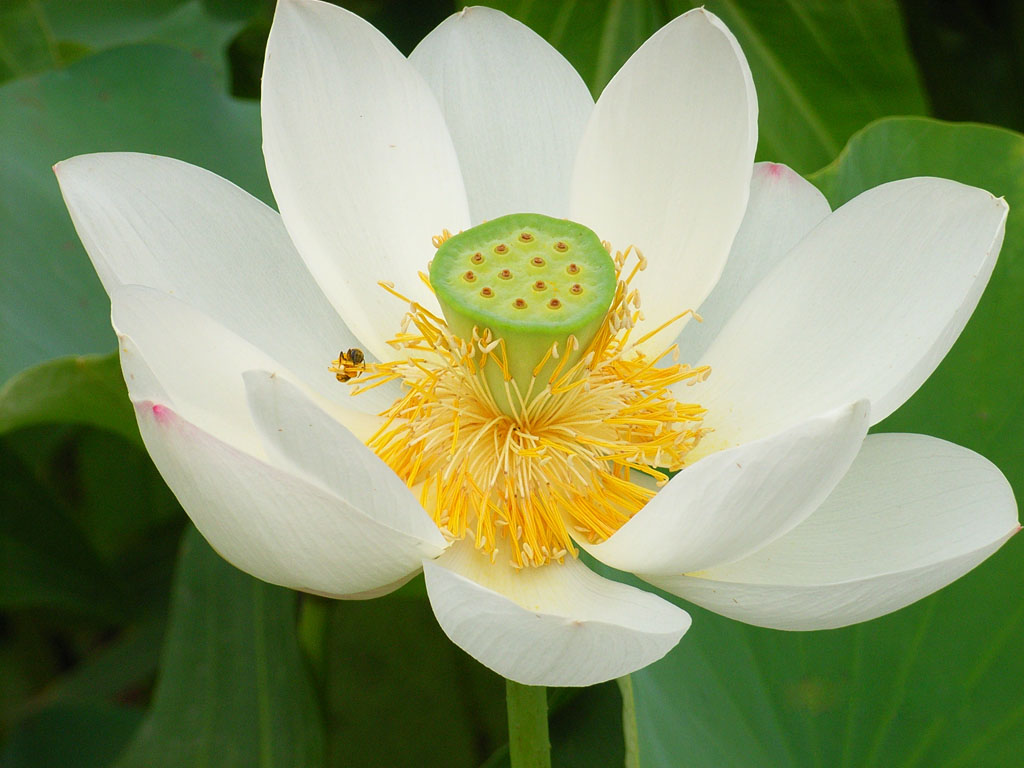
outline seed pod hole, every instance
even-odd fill
[[[534,283],[533,287],[535,291],[544,291],[547,287],[546,283],[542,280],[539,280]]]
[[[531,259],[531,264],[537,267],[541,267],[545,266],[545,261],[541,256],[536,256]]]
[[[501,270],[498,274],[499,278],[504,280],[508,280],[513,277],[512,272],[507,268]]]
[[[521,298],[514,299],[513,306],[517,309],[524,309],[528,306],[525,300]]]
[[[480,295],[485,298],[491,298],[494,296],[494,292],[492,288],[488,287],[483,287],[480,292]]]
[[[562,241],[557,241],[554,245],[554,249],[560,253],[564,253],[569,250],[569,246],[566,242]]]
[[[570,288],[570,292],[575,295],[579,295],[583,292],[583,288],[581,284],[575,282]]]
[[[494,252],[498,254],[503,254],[507,253],[509,249],[507,245],[502,242],[494,247]]]
[[[534,241],[534,236],[528,232],[522,232],[519,236],[519,240],[525,243]]]
[[[463,274],[463,279],[468,282],[474,282],[476,279],[476,274],[472,270],[468,270]]]
[[[566,269],[567,273],[573,275],[580,273],[580,267],[575,263],[570,263]]]
[[[473,264],[478,265],[484,263],[484,257],[481,252],[477,252],[472,255],[470,259]]]
[[[561,303],[559,299],[553,297],[548,303],[548,307],[552,309],[558,309],[561,307]]]

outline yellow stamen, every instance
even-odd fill
[[[515,568],[538,566],[577,554],[572,535],[596,542],[611,536],[652,498],[656,490],[629,479],[633,470],[661,485],[684,464],[685,457],[707,431],[700,425],[704,412],[700,405],[676,402],[671,388],[680,382],[695,383],[708,378],[709,367],[692,368],[676,362],[656,367],[679,356],[674,344],[655,357],[644,354],[638,346],[686,315],[685,311],[634,342],[630,332],[641,315],[639,294],[629,284],[646,263],[642,254],[631,248],[614,256],[619,281],[613,302],[598,333],[578,359],[569,354],[579,346],[573,336],[553,345],[534,369],[526,392],[509,373],[509,347],[486,331],[469,339],[456,338],[441,319],[383,282],[381,286],[411,307],[401,331],[388,344],[407,353],[400,361],[366,364],[356,373],[343,355],[330,367],[340,378],[353,372],[354,395],[397,379],[403,381],[404,393],[384,414],[385,422],[367,443],[410,487],[420,486],[420,501],[450,539],[472,538],[474,545],[495,560],[501,551]],[[504,384],[503,400],[513,404],[511,416],[498,408],[487,378],[487,366],[495,366]],[[551,358],[559,362],[545,382],[536,378]],[[631,255],[637,262],[626,272]],[[439,246],[449,234],[434,239]]]

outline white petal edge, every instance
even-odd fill
[[[674,647],[690,625],[690,615],[657,596],[598,576],[577,560],[568,557],[563,565],[554,564],[516,571],[501,558],[494,565],[467,542],[456,542],[440,559],[422,563],[429,599],[440,626],[453,642],[490,669],[507,678],[526,685],[587,686],[625,675],[657,660]]]
[[[876,424],[906,400],[926,379],[950,348],[971,315],[992,272],[1003,237],[1007,204],[985,191],[944,179],[917,178],[889,183],[867,191],[834,212],[800,242],[750,294],[706,352],[703,360],[714,367],[703,404],[709,409],[708,425],[738,442],[751,440],[844,402],[866,397],[872,401],[872,419]]]
[[[683,469],[637,514],[602,544],[578,543],[596,558],[618,570],[668,575],[700,570],[740,559],[790,531],[815,511],[846,473],[861,447],[871,418],[868,401],[859,401],[809,420],[776,435],[713,454]]]
[[[650,263],[634,282],[642,297],[645,317],[639,332],[657,327],[686,309],[697,309],[719,279],[746,208],[757,137],[757,102],[749,67],[736,39],[718,18],[701,8],[686,13],[666,25],[640,47],[608,84],[598,100],[581,143],[572,180],[570,218],[585,224],[620,251],[632,244],[644,253]],[[681,320],[644,346],[650,348],[677,335]]]
[[[250,410],[267,452],[276,466],[285,467],[320,485],[365,515],[385,525],[421,539],[441,552],[447,547],[447,542],[410,490],[391,469],[348,429],[306,397],[300,389],[280,376],[264,371],[248,371],[244,376]]]
[[[262,456],[263,452],[246,403],[243,372],[254,369],[270,370],[304,387],[300,379],[269,356],[195,308],[163,292],[143,286],[119,286],[112,293],[112,324],[123,342],[130,339],[135,351],[176,410],[199,427],[236,447],[255,456]],[[306,392],[334,417],[360,436],[369,436],[382,421],[380,417],[330,402],[306,388]],[[150,392],[139,392],[122,355],[122,365],[130,393],[134,398],[151,397]]]
[[[361,346],[322,293],[298,255],[277,212],[228,181],[208,171],[170,158],[134,153],[102,153],[74,157],[57,164],[54,169],[75,227],[108,293],[125,284],[144,285],[169,294],[193,306],[283,364],[324,397],[338,402],[348,394],[326,367],[338,350]]]
[[[235,566],[263,580],[286,587],[338,597],[380,594],[383,588],[396,588],[420,568],[421,559],[438,554],[438,548],[418,537],[376,521],[355,506],[297,476],[236,449],[195,426],[166,405],[141,400],[134,405],[144,443],[164,479],[194,523],[215,550]]]
[[[408,58],[434,91],[443,112],[459,158],[473,224],[519,212],[540,213],[559,218],[568,217],[569,181],[573,162],[586,122],[593,108],[593,99],[579,74],[556,50],[528,27],[497,10],[484,7],[468,7],[446,19],[420,43]]]
[[[392,281],[402,294],[431,308],[437,304],[418,276],[433,256],[432,238],[446,228],[454,232],[468,227],[468,209],[456,154],[435,97],[421,76],[381,33],[353,13],[319,0],[283,0],[278,4],[268,42],[262,88],[263,144],[269,178],[286,227],[307,266],[345,322],[380,360],[395,357],[385,341],[397,332],[408,307],[379,287],[378,281]]]
[[[819,510],[789,534],[739,562],[691,575],[642,578],[717,613],[751,624],[789,630],[827,629],[869,620],[908,605],[950,583],[983,561],[1019,530],[1016,502],[1008,482],[994,465],[968,449],[930,437],[906,434],[870,435],[851,470]]]
[[[119,344],[119,356],[122,372],[128,391],[129,397],[132,402],[150,401],[162,403],[168,406],[173,410],[180,410],[176,403],[159,381],[152,369],[147,363],[138,347],[129,336],[121,334],[118,338]]]
[[[699,307],[700,322],[688,322],[676,342],[683,360],[698,360],[756,284],[767,275],[792,248],[831,212],[828,202],[816,187],[787,166],[778,163],[763,162],[755,164],[746,211],[722,274],[713,290]]]

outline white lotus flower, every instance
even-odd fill
[[[526,684],[587,685],[628,673],[661,658],[689,628],[689,615],[659,596],[597,576],[575,557],[576,548],[691,601],[744,622],[787,629],[829,628],[869,619],[913,602],[960,576],[992,553],[1019,528],[1011,489],[996,467],[968,450],[922,435],[865,434],[923,383],[961,331],[989,279],[1002,239],[1008,206],[984,191],[942,179],[918,178],[882,185],[831,213],[821,193],[784,166],[754,163],[757,109],[751,74],[735,39],[714,15],[699,9],[675,19],[643,45],[594,102],[573,68],[535,33],[496,11],[473,7],[446,20],[406,59],[372,26],[344,10],[312,0],[281,0],[271,33],[263,82],[264,152],[280,215],[220,177],[172,159],[132,154],[88,155],[65,161],[55,169],[75,225],[111,298],[125,376],[146,445],[167,482],[204,536],[231,563],[266,581],[333,597],[362,599],[392,591],[422,570],[436,618],[453,641],[499,674]],[[544,391],[561,443],[496,410],[468,436],[474,375],[463,368],[489,337],[468,351],[440,329],[435,297],[419,276],[435,255],[431,237],[521,211],[581,222],[622,252],[632,245],[647,257],[595,356],[576,370],[587,382],[569,395]],[[677,336],[682,363],[638,373]],[[409,305],[379,287],[382,281],[415,303],[425,338],[408,322]],[[644,465],[683,467],[660,490]],[[534,366],[521,350],[508,339],[509,365]],[[341,354],[351,347],[366,351],[366,370]],[[419,416],[407,422],[409,393],[417,391]],[[684,322],[687,309],[699,309],[704,323]]]

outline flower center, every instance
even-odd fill
[[[672,393],[673,384],[703,382],[710,370],[680,365],[674,344],[652,358],[637,347],[677,318],[638,339],[632,338],[641,303],[630,281],[647,262],[634,248],[609,256],[610,247],[582,225],[532,214],[517,214],[497,219],[453,236],[434,238],[438,249],[430,267],[430,284],[443,308],[444,320],[415,302],[391,345],[405,353],[394,362],[353,364],[351,350],[342,353],[331,368],[341,380],[355,384],[353,395],[398,379],[405,393],[383,414],[387,419],[367,443],[420,497],[422,505],[451,539],[469,538],[494,561],[504,555],[514,567],[538,566],[578,554],[572,539],[582,537],[594,542],[606,540],[647,503],[707,431],[700,426],[704,410],[698,404],[677,402]]]

